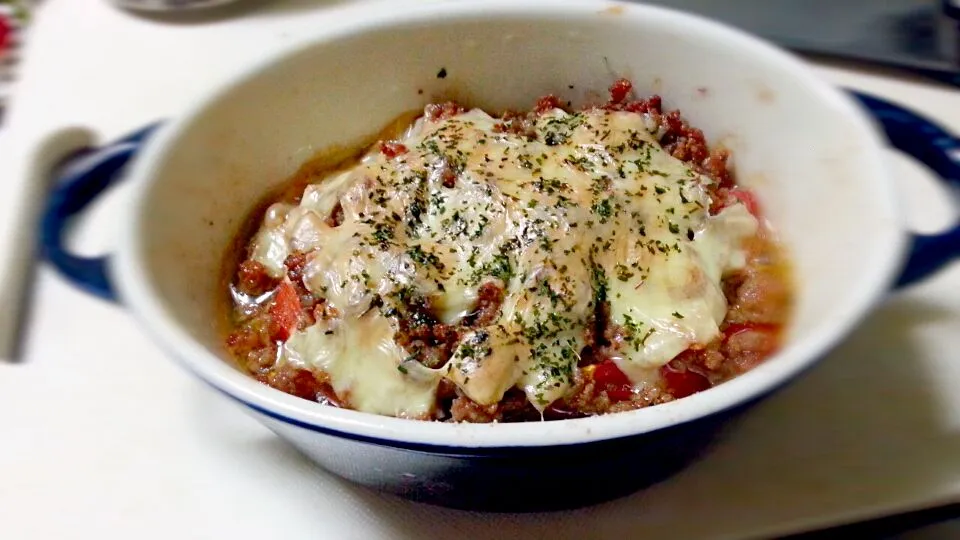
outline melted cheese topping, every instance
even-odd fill
[[[277,277],[284,275],[284,259],[295,250],[309,254],[303,274],[305,287],[339,313],[339,320],[325,321],[292,336],[283,348],[284,359],[327,372],[338,395],[357,410],[422,419],[431,415],[438,383],[444,376],[480,405],[495,404],[512,387],[520,387],[540,411],[569,391],[597,302],[607,302],[622,343],[614,360],[637,386],[656,382],[658,368],[692,345],[715,339],[727,309],[720,283],[724,273],[743,266],[742,240],[757,233],[757,221],[738,203],[711,217],[707,179],[664,151],[658,142],[655,124],[644,114],[591,110],[573,114],[556,109],[537,118],[534,138],[495,130],[498,120],[477,109],[438,121],[417,120],[399,141],[409,150],[393,158],[374,150],[352,168],[307,188],[299,205],[276,204],[270,208],[254,241],[251,255]],[[506,289],[498,321],[464,334],[449,362],[437,369],[427,368],[394,341],[398,318],[411,298],[425,298],[440,320],[453,325],[474,311],[480,285],[493,280]],[[329,226],[326,220],[339,202],[345,219],[339,227]]]

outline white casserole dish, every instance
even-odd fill
[[[119,296],[153,338],[192,373],[238,403],[321,466],[360,483],[428,502],[478,509],[527,510],[576,506],[624,494],[667,476],[698,455],[721,424],[811,366],[883,298],[906,260],[909,244],[892,181],[883,159],[884,143],[873,121],[854,99],[824,83],[796,58],[750,36],[704,19],[648,6],[591,1],[463,1],[431,4],[404,1],[349,25],[321,29],[268,61],[248,67],[159,130],[148,129],[75,161],[50,200],[43,231],[45,256],[78,284],[103,297]],[[721,386],[665,405],[600,417],[539,423],[484,425],[416,422],[327,407],[290,396],[256,382],[228,363],[215,320],[223,252],[255,201],[317,151],[357,144],[403,112],[449,96],[489,110],[527,107],[540,95],[553,92],[576,103],[597,97],[620,75],[632,80],[638,95],[661,94],[666,107],[677,108],[714,143],[731,148],[740,183],[756,191],[794,261],[798,303],[784,348],[765,364]],[[110,261],[74,257],[62,247],[66,221],[115,179],[135,154],[126,176],[135,191],[116,254]],[[960,180],[956,165],[947,151],[956,141],[917,118],[865,98],[888,128],[900,128],[900,144],[954,182]],[[958,231],[919,239],[902,283],[921,278],[959,253]]]

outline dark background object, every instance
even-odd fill
[[[960,503],[929,509],[916,511],[874,520],[841,526],[835,528],[784,537],[780,540],[828,540],[857,539],[910,540],[914,537],[918,540],[954,540],[960,532],[960,524],[954,527],[951,521],[960,516]],[[933,524],[943,524],[936,529],[929,528]]]
[[[660,5],[697,13],[729,23],[799,52],[849,60],[856,60],[903,69],[960,87],[960,0],[634,0],[643,3]]]

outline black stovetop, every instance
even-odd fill
[[[636,0],[644,3],[657,4],[694,12],[727,22],[800,52],[887,65],[920,73],[960,85],[960,0]]]

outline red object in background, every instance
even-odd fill
[[[0,14],[0,54],[2,54],[7,48],[9,44],[12,31],[12,27],[6,16]]]

